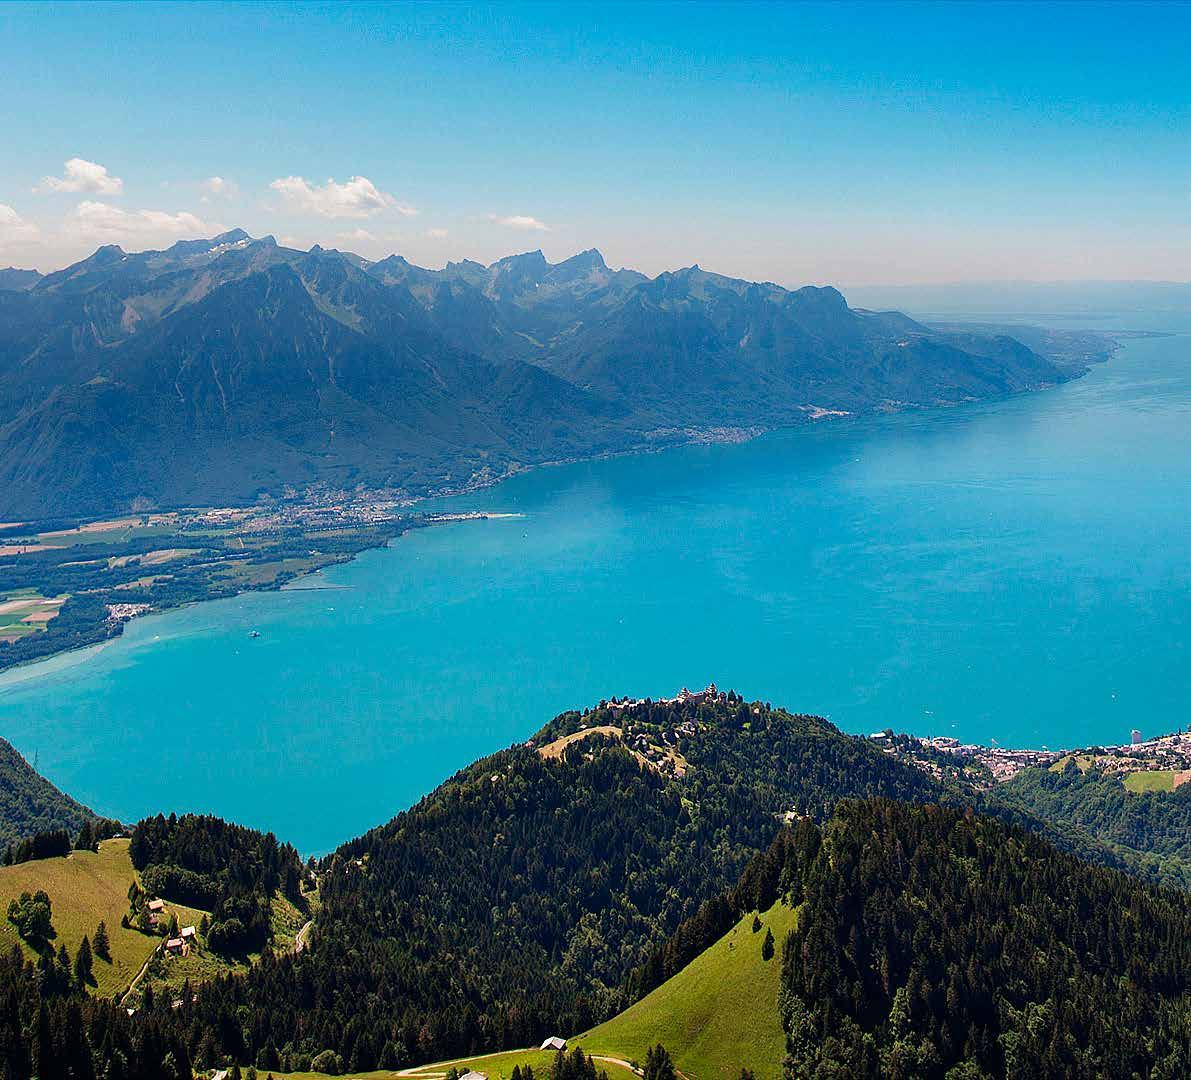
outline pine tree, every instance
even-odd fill
[[[90,985],[94,981],[92,970],[92,950],[88,938],[84,936],[77,952],[74,963],[74,969],[76,980],[80,988]]]
[[[643,1074],[644,1080],[677,1080],[677,1074],[670,1055],[662,1045],[658,1044],[647,1051],[645,1066]]]
[[[110,945],[105,923],[101,920],[95,932],[92,942],[92,950],[94,955],[107,962],[111,963]]]
[[[58,1080],[66,1075],[56,1043],[47,1005],[43,1001],[39,1009],[36,1034],[33,1049],[34,1064],[39,1080]]]
[[[760,931],[762,927],[762,923],[758,915],[755,915],[752,923],[752,932],[756,933]]]
[[[762,958],[765,962],[769,960],[774,956],[775,950],[775,940],[771,929],[767,929],[762,948]]]
[[[58,988],[62,992],[68,990],[71,984],[72,974],[72,965],[66,946],[62,943],[57,953],[55,968],[55,976]]]

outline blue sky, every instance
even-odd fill
[[[135,250],[226,226],[378,256],[396,251],[427,265],[541,247],[552,260],[597,246],[611,262],[654,272],[693,263],[728,273],[780,281],[852,284],[1024,279],[1191,278],[1191,7],[1177,4],[865,4],[855,5],[317,5],[3,5],[0,11],[0,264],[56,267],[110,241]]]

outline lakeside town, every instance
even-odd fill
[[[939,778],[958,769],[966,771],[970,777],[983,773],[988,787],[1007,781],[1025,768],[1063,768],[1070,761],[1083,772],[1093,768],[1105,774],[1118,776],[1124,781],[1131,777],[1144,778],[1137,790],[1174,790],[1191,779],[1191,733],[1175,732],[1146,739],[1138,729],[1132,729],[1129,743],[1073,749],[1027,749],[964,743],[952,737],[921,738],[888,730],[874,733],[867,737],[890,755],[909,760]]]

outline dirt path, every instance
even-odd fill
[[[616,1065],[620,1066],[639,1075],[643,1074],[642,1070],[633,1066],[630,1062],[619,1058],[592,1054],[591,1056],[594,1060]],[[682,1077],[684,1075],[679,1072],[678,1076]]]
[[[398,1071],[396,1076],[413,1078],[417,1080],[442,1080],[446,1077],[448,1068],[461,1066],[493,1056],[493,1054],[486,1054],[463,1058],[415,1067],[409,1067]],[[594,1054],[590,1055],[594,1060],[622,1067],[641,1076],[642,1070],[633,1066],[629,1061],[614,1057]],[[516,1050],[496,1052],[504,1055],[538,1053],[540,1048],[530,1047]],[[686,1080],[682,1073],[677,1073],[682,1080]]]
[[[159,946],[154,948],[124,993],[120,998],[120,1004],[123,1005],[135,989],[139,982],[146,973],[149,965],[157,954]]]
[[[313,923],[313,919],[310,919],[300,928],[295,937],[293,949],[295,954],[299,953],[307,947],[307,938]]]

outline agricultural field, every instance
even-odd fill
[[[121,517],[64,528],[61,523],[49,526],[0,525],[0,670],[60,652],[95,645],[120,634],[127,618],[254,589],[276,589],[300,576],[347,559],[365,549],[382,545],[409,528],[433,522],[425,516],[374,507],[324,508],[299,506],[195,511]]]
[[[31,893],[43,888],[52,902],[52,924],[56,934],[49,944],[55,949],[64,944],[73,959],[84,936],[92,940],[100,920],[104,921],[110,942],[111,963],[95,958],[93,970],[97,985],[92,989],[107,997],[126,989],[163,939],[121,926],[121,919],[129,910],[128,889],[136,875],[128,855],[129,840],[117,838],[102,842],[98,852],[76,851],[68,857],[37,860],[0,868],[0,911],[7,912],[10,901],[27,891]],[[18,944],[33,959],[37,954],[20,938],[7,918],[0,925],[0,948],[7,950]],[[180,925],[198,924],[203,912],[171,904],[166,910],[177,915]]]
[[[36,589],[26,588],[0,592],[0,640],[14,641],[23,636],[44,631],[52,620],[57,617],[64,602],[68,599],[66,595],[47,597],[40,594]]]
[[[745,916],[727,934],[676,975],[616,1017],[575,1039],[575,1043],[591,1054],[612,1056],[641,1064],[650,1046],[660,1043],[669,1050],[677,1067],[690,1080],[738,1080],[743,1066],[752,1070],[758,1080],[780,1080],[786,1043],[777,1004],[783,942],[798,921],[796,911],[779,903],[759,916],[763,927],[753,932],[753,912]],[[769,960],[762,959],[762,945],[768,928],[775,938],[775,955]]]
[[[1143,770],[1128,774],[1124,779],[1124,785],[1129,791],[1137,793],[1154,792],[1170,792],[1176,789],[1176,778],[1180,775],[1174,770]]]

